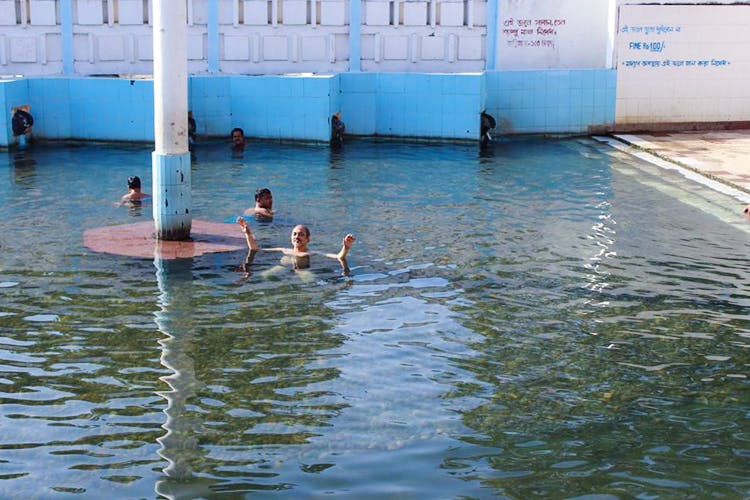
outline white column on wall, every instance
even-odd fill
[[[109,26],[113,26],[115,23],[114,24],[115,18],[115,11],[114,2],[112,1],[108,1],[107,4],[107,11],[108,19],[107,21]]]
[[[291,62],[297,62],[298,60],[299,42],[299,38],[297,34],[293,34],[288,37],[289,43],[289,58]]]
[[[45,40],[45,36],[43,35],[39,37],[39,59],[41,64],[46,65],[47,63],[47,52]]]
[[[28,14],[28,8],[27,1],[29,0],[20,0],[19,3],[20,15],[21,25],[25,26],[29,23]]]
[[[259,63],[261,59],[261,38],[258,33],[254,33],[251,37],[251,42],[250,40],[252,53],[251,60],[255,63]]]
[[[376,33],[373,38],[375,39],[373,44],[374,48],[374,52],[373,57],[376,63],[380,62],[382,57],[382,44],[383,46],[382,36],[378,33]]]
[[[616,19],[617,11],[616,0],[609,0],[609,6],[607,22],[608,24],[608,33],[605,68],[613,68],[614,66],[615,36],[617,20]]]
[[[86,34],[87,38],[87,43],[88,47],[89,59],[88,59],[90,64],[94,64],[95,62],[95,46],[94,44],[95,42],[93,33],[88,33]]]
[[[128,43],[130,54],[130,62],[134,64],[137,62],[137,43],[135,35],[131,33],[128,39]]]

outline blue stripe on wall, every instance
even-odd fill
[[[218,73],[220,69],[219,58],[220,53],[219,48],[219,30],[218,7],[218,0],[209,0],[207,10],[208,8],[207,31],[207,49],[208,71],[209,73],[214,74]]]
[[[72,0],[61,0],[60,5],[60,18],[61,26],[62,48],[62,52],[63,74],[68,75],[74,74],[73,32],[72,5]]]
[[[349,3],[350,9],[350,15],[349,24],[350,28],[349,39],[350,43],[349,66],[349,72],[359,72],[361,69],[361,1],[353,1]]]
[[[486,60],[486,68],[489,72],[496,69],[497,50],[496,51],[497,43],[499,14],[498,9],[498,0],[488,0],[487,11]]]

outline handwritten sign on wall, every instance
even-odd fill
[[[599,0],[567,0],[563,2],[552,2],[548,0],[499,0],[499,7],[497,57],[496,67],[503,69],[529,69],[602,68],[606,66],[608,43],[608,15],[610,2]]]

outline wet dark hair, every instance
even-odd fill
[[[242,128],[236,127],[235,128],[234,127],[230,133],[230,138],[234,133],[235,132],[240,132],[240,133],[244,138],[244,132]]]
[[[255,201],[257,201],[263,196],[267,195],[271,195],[271,193],[270,189],[266,188],[259,188],[261,189],[256,189],[254,197]]]
[[[298,226],[302,228],[304,230],[307,237],[309,239],[311,235],[311,231],[310,230],[306,225],[302,224],[298,224]]]
[[[128,177],[127,182],[128,188],[133,189],[140,189],[141,187],[141,181],[139,177],[137,176],[132,176]]]

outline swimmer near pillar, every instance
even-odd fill
[[[196,220],[192,218],[191,159],[188,141],[193,129],[188,111],[187,44],[187,3],[168,0],[152,0],[153,13],[154,109],[154,148],[151,165],[153,221],[90,229],[84,232],[84,245],[92,251],[157,260],[192,258],[208,253],[236,251],[246,244],[237,234],[236,225]]]

